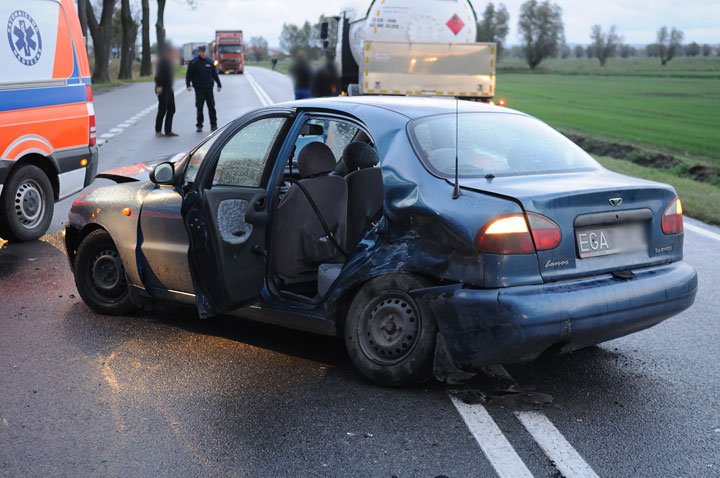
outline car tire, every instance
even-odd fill
[[[6,182],[0,197],[0,236],[10,241],[31,241],[40,238],[47,230],[53,217],[54,207],[54,192],[50,181],[44,172],[37,166],[26,164],[13,171]]]
[[[353,363],[363,375],[380,385],[396,387],[417,385],[426,381],[432,377],[434,355],[437,332],[437,325],[429,309],[413,299],[409,294],[411,290],[427,287],[429,283],[416,276],[401,274],[390,274],[373,279],[362,286],[355,296],[348,311],[344,325],[344,335],[347,351]]]
[[[76,287],[83,301],[94,311],[102,314],[113,315],[123,315],[132,312],[135,308],[132,302],[124,268],[121,261],[116,247],[109,234],[103,230],[95,230],[83,239],[76,253],[74,267]]]

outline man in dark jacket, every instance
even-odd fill
[[[222,87],[216,68],[211,60],[207,58],[205,45],[198,47],[198,55],[188,65],[186,77],[186,85],[189,92],[192,86],[195,90],[197,114],[197,132],[202,132],[204,119],[203,112],[204,103],[207,103],[210,120],[211,130],[214,131],[217,129],[217,122],[214,98],[213,93],[213,82],[217,83],[217,91],[220,92]]]
[[[173,59],[171,53],[172,50],[170,46],[166,46],[162,52],[156,67],[155,84],[155,89],[158,99],[158,110],[156,118],[155,131],[155,135],[159,137],[163,136],[162,129],[164,119],[165,122],[164,136],[173,137],[178,135],[172,131],[172,122],[175,111],[175,104],[173,88],[174,74]]]
[[[291,67],[290,72],[294,85],[294,89],[295,99],[303,99],[310,98],[311,94],[311,87],[313,76],[313,72],[312,67],[305,52],[301,50],[296,55],[295,61]]]

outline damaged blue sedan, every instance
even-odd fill
[[[682,206],[672,186],[611,173],[565,137],[537,119],[507,108],[453,100],[352,97],[292,102],[257,110],[225,125],[191,151],[150,166],[144,164],[98,175],[119,183],[89,191],[72,205],[64,239],[79,293],[88,306],[99,313],[124,314],[149,303],[169,300],[196,304],[200,317],[229,314],[317,333],[343,337],[353,362],[364,375],[379,384],[394,386],[416,384],[431,378],[454,380],[489,364],[527,361],[545,353],[564,353],[619,337],[653,326],[691,306],[697,291],[697,272],[682,260],[683,240]]]

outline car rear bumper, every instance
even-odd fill
[[[619,279],[609,274],[574,280],[500,289],[468,289],[460,285],[423,289],[415,293],[416,298],[432,310],[439,325],[438,352],[454,366],[462,371],[473,371],[487,364],[520,362],[533,359],[547,351],[562,353],[593,345],[648,328],[688,308],[694,301],[697,290],[697,274],[693,267],[683,262],[636,270],[634,278],[627,280]]]

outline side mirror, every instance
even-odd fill
[[[164,162],[155,166],[150,173],[150,180],[154,183],[158,185],[167,185],[172,184],[174,177],[174,164],[170,162]]]
[[[325,40],[328,38],[329,28],[329,22],[325,21],[321,23],[320,34],[320,39]]]

